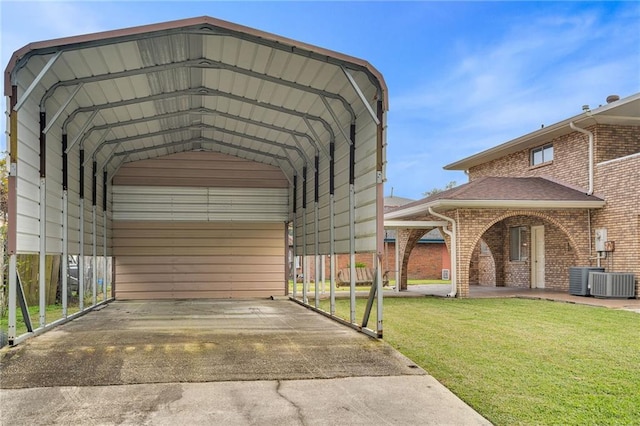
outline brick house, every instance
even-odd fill
[[[602,266],[608,272],[626,272],[635,274],[636,298],[640,291],[637,280],[640,275],[640,93],[624,99],[609,97],[606,105],[591,110],[587,108],[580,114],[445,166],[446,170],[463,170],[468,174],[469,182],[463,185],[389,211],[385,215],[385,221],[406,221],[414,227],[398,230],[401,259],[404,263],[414,248],[417,235],[440,225],[449,234],[444,237],[453,259],[451,296],[467,297],[470,285],[480,285],[552,289],[566,291],[569,286],[569,268],[573,266]],[[603,251],[596,251],[596,234],[610,242]],[[406,265],[402,264],[401,289],[406,287]]]
[[[443,269],[449,270],[451,266],[450,256],[441,233],[439,229],[433,229],[420,235],[408,261],[408,279],[442,279]],[[384,255],[382,261],[383,272],[389,272],[389,278],[394,280],[395,264],[396,266],[395,255],[396,233],[394,229],[386,229],[384,236]],[[396,196],[392,195],[384,198],[384,210],[388,211],[416,200]],[[367,253],[356,253],[356,263],[364,264],[368,267],[374,268],[375,262],[375,254]],[[337,255],[336,270],[345,269],[349,267],[349,255]],[[294,259],[292,255],[292,238],[289,242],[290,250],[290,259],[294,260],[297,277],[302,274],[302,263],[300,258]],[[315,263],[310,256],[309,267],[310,281],[315,281]],[[328,256],[324,262],[325,272],[325,279],[329,279],[330,273]]]

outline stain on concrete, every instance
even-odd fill
[[[93,312],[7,350],[0,364],[0,388],[11,389],[57,386],[87,386],[156,383],[211,382],[216,381],[302,379],[425,374],[422,370],[408,367],[413,364],[385,343],[368,337],[287,300],[256,300],[237,301],[175,301],[115,302],[98,312]]]

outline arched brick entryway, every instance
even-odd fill
[[[531,230],[533,226],[544,227],[544,253],[545,287],[563,291],[568,289],[568,273],[569,267],[585,262],[583,246],[585,242],[581,235],[571,232],[563,222],[564,216],[542,211],[510,211],[497,215],[486,222],[472,238],[472,244],[462,244],[466,249],[461,254],[461,266],[467,271],[461,271],[461,278],[465,278],[469,286],[474,284],[514,287],[531,287],[532,260],[531,245]],[[521,229],[519,236],[523,256],[515,260],[510,257],[510,235],[513,228]],[[492,275],[486,268],[489,259],[493,262],[493,282],[487,282],[487,277]]]

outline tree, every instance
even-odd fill
[[[457,182],[455,181],[451,181],[447,184],[446,184],[444,188],[434,188],[430,190],[423,193],[423,197],[428,197],[453,188],[457,186]]]

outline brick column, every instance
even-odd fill
[[[408,265],[410,256],[413,249],[422,236],[431,229],[398,229],[396,235],[396,244],[399,244],[398,248],[399,254],[400,284],[400,290],[407,290],[408,270]]]

